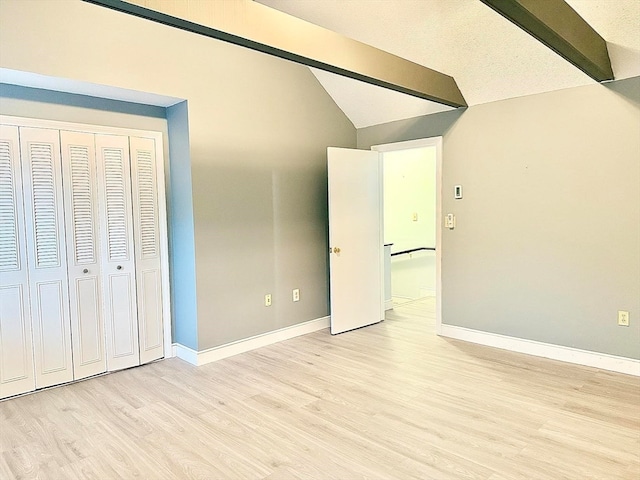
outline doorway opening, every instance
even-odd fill
[[[373,150],[380,152],[383,166],[383,200],[380,208],[384,213],[385,273],[385,309],[431,297],[436,301],[436,332],[441,324],[440,306],[441,250],[441,169],[442,137],[431,138],[374,146]]]

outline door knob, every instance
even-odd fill
[[[85,274],[89,273],[89,271],[86,267],[84,270],[83,268],[83,273]]]
[[[123,267],[120,265],[119,264],[116,268],[118,269],[116,270],[122,270]]]
[[[341,250],[340,249],[339,247],[334,247],[334,253],[339,254]]]

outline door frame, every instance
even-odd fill
[[[372,146],[371,150],[377,151],[381,153],[426,147],[435,147],[436,151],[436,243],[436,324],[435,330],[437,335],[441,335],[442,329],[442,281],[441,277],[442,267],[442,154],[443,136],[437,136],[413,140],[382,144]],[[381,195],[381,202],[379,208],[382,217],[384,210],[384,199]],[[380,178],[381,189],[383,184],[383,174]],[[381,253],[383,253],[384,245],[380,245]]]
[[[105,126],[104,125],[79,123],[4,115],[0,115],[0,123],[22,127],[45,128],[60,130],[66,130],[96,134],[133,136],[154,139],[156,148],[156,166],[158,189],[158,202],[160,245],[162,290],[163,342],[164,358],[173,357],[172,338],[172,323],[170,303],[170,288],[168,248],[168,238],[166,192],[166,169],[165,169],[163,136],[161,132]]]

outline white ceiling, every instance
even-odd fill
[[[397,120],[450,110],[455,108],[407,95],[402,93],[344,77],[311,67],[312,72],[336,103],[349,118],[356,128],[384,123]]]
[[[469,106],[516,97],[595,83],[592,79],[525,32],[477,0],[255,0],[271,7],[410,60],[454,77]],[[320,82],[357,128],[450,109],[441,105],[383,89],[325,72],[312,69]],[[566,0],[607,41],[616,80],[640,75],[640,0]]]

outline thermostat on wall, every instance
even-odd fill
[[[457,199],[462,199],[463,197],[462,190],[462,186],[460,185],[455,185],[454,188],[454,198]]]

